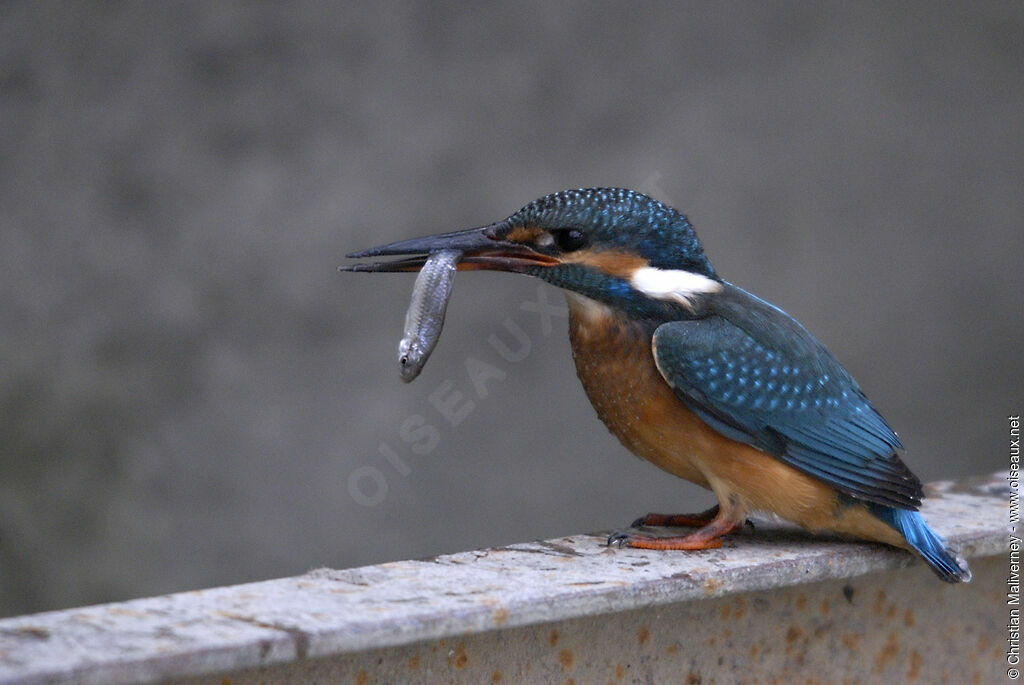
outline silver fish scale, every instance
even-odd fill
[[[410,382],[419,375],[438,341],[443,325],[448,302],[450,298],[457,263],[462,255],[461,251],[445,250],[430,255],[417,276],[405,322],[404,335],[399,345],[400,374],[403,381]]]

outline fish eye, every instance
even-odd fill
[[[570,252],[578,250],[584,247],[589,243],[589,239],[586,233],[580,229],[572,228],[566,229],[559,229],[551,231],[554,240],[559,249],[564,252]]]

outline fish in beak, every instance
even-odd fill
[[[402,272],[419,271],[430,254],[442,251],[456,251],[463,254],[456,268],[463,271],[484,270],[522,272],[528,267],[549,266],[561,263],[552,256],[539,251],[529,244],[507,239],[511,229],[503,222],[487,226],[404,240],[352,253],[347,257],[358,259],[408,255],[402,259],[389,261],[362,263],[338,267],[340,271],[359,272]]]
[[[340,271],[357,272],[419,272],[406,318],[404,335],[399,345],[399,363],[402,380],[410,382],[418,376],[438,341],[444,321],[447,304],[452,292],[452,279],[456,270],[485,270],[523,272],[527,267],[548,266],[561,262],[527,244],[509,239],[511,232],[505,223],[499,223],[483,227],[405,240],[349,254],[349,258],[404,257],[396,260],[368,262],[338,267]]]

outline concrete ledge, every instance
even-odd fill
[[[0,620],[0,683],[79,683],[194,682],[384,682],[405,681],[534,682],[655,677],[659,671],[694,674],[695,682],[738,681],[737,667],[752,679],[813,672],[830,682],[858,672],[948,680],[964,674],[1005,674],[1000,659],[1007,619],[1005,554],[1009,541],[1008,482],[1003,474],[929,485],[924,512],[930,523],[972,562],[976,580],[968,586],[945,585],[911,555],[882,546],[826,540],[781,525],[765,524],[728,538],[722,549],[696,553],[658,552],[604,547],[604,532],[347,570],[322,569],[297,577]],[[839,659],[845,634],[848,660]],[[760,663],[761,677],[749,669]],[[862,648],[875,656],[854,655]]]

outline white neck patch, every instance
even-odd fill
[[[651,298],[676,302],[692,310],[695,299],[700,295],[718,292],[722,287],[721,283],[705,276],[684,270],[665,270],[653,267],[641,267],[634,272],[630,280],[631,287]]]

